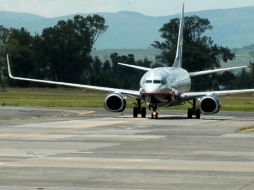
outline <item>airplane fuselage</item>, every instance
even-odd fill
[[[181,68],[166,67],[162,67],[160,68],[156,68],[149,71],[143,76],[140,82],[140,91],[142,99],[148,104],[161,107],[166,106],[171,106],[181,104],[182,102],[175,98],[177,94],[178,94],[190,91],[191,85],[191,80],[189,75],[187,71]]]

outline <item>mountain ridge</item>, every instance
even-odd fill
[[[147,48],[156,40],[161,41],[159,30],[163,25],[171,19],[179,16],[179,14],[164,16],[148,16],[141,13],[126,11],[121,11],[114,13],[78,13],[83,16],[98,14],[102,16],[106,19],[106,23],[109,27],[107,31],[99,38],[95,45],[95,48],[100,49],[108,49],[139,48]],[[205,10],[194,12],[187,12],[185,16],[196,15],[209,19],[211,23],[214,27],[212,31],[207,32],[207,35],[211,36],[215,43],[232,48],[239,48],[254,43],[254,36],[251,31],[254,31],[254,6],[247,7],[224,9]],[[4,11],[0,11],[0,25],[9,28],[11,27],[16,28],[24,27],[33,35],[37,33],[41,33],[44,28],[55,25],[60,20],[66,20],[73,17],[75,14],[51,18],[40,16],[35,14]]]

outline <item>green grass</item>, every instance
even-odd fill
[[[250,112],[254,112],[254,95],[252,94],[246,94],[242,95],[238,95],[224,96],[220,96],[219,98],[221,102],[221,111],[235,111]],[[190,107],[192,107],[188,104],[186,104],[182,106],[172,107],[171,107],[167,109],[174,110],[186,110]]]
[[[242,95],[226,96],[221,98],[222,110],[229,111],[248,111],[253,112],[254,110],[254,95],[252,94],[245,94],[247,95]]]
[[[104,108],[104,99],[107,94],[84,90],[85,89],[60,88],[8,88],[6,92],[0,92],[0,105],[13,106],[31,106],[54,107],[65,107],[88,108]],[[247,94],[245,95],[224,96],[220,97],[221,102],[223,111],[249,111],[254,112],[254,94]],[[191,105],[187,104],[186,105],[168,108],[166,109],[175,110],[186,110]],[[133,105],[134,99],[132,98],[128,98],[128,106],[130,109]]]
[[[57,107],[82,107],[86,108],[91,107],[95,108],[103,106],[103,100],[106,94],[100,94],[92,92],[88,92],[82,89],[60,88],[55,88],[57,89],[51,88],[9,88],[6,92],[0,93],[0,105],[17,106],[34,106]]]

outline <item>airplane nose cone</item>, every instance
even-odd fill
[[[160,91],[160,86],[158,85],[146,85],[144,89],[145,93],[159,93]]]

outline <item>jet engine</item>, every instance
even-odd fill
[[[220,99],[219,101],[218,97],[214,96],[205,96],[201,98],[200,97],[199,104],[199,105],[201,113],[208,115],[211,114],[215,114],[219,112],[220,110],[221,105],[220,104]]]
[[[126,97],[123,95],[119,93],[112,93],[108,95],[105,99],[104,103],[105,109],[111,112],[123,112],[125,110],[126,106]]]

